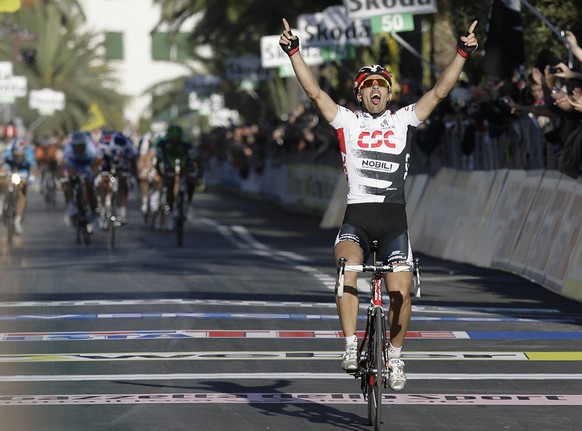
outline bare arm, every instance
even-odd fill
[[[576,36],[570,31],[569,30],[565,32],[565,36],[569,43],[572,49],[572,52],[576,58],[580,61],[582,61],[582,47],[579,46],[577,40]]]
[[[434,110],[440,101],[447,97],[449,93],[454,87],[464,66],[467,57],[465,57],[458,53],[455,53],[455,56],[439,77],[434,87],[422,96],[416,104],[415,111],[418,118],[422,121],[426,120]],[[469,35],[461,37],[461,41],[468,47],[477,47],[478,45],[474,32],[473,33],[478,21],[474,21],[469,29]]]
[[[298,50],[290,56],[290,60],[296,75],[299,82],[308,97],[320,111],[327,122],[332,122],[335,118],[338,110],[336,102],[324,91],[322,90],[314,76],[302,57],[300,50]],[[298,40],[297,36],[292,34],[288,22],[283,18],[284,31],[280,39],[280,45],[290,45],[292,41]]]

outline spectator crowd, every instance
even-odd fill
[[[481,84],[472,84],[464,73],[446,101],[413,134],[411,173],[434,173],[442,167],[470,170],[515,169],[539,169],[558,170],[575,179],[581,175],[582,155],[582,50],[575,35],[568,30],[565,36],[575,57],[575,64],[569,66],[553,52],[543,49],[538,53],[536,63],[528,70],[516,71],[512,79],[505,80],[492,78]],[[201,136],[201,147],[207,159],[230,162],[242,178],[248,177],[251,172],[261,174],[267,161],[274,163],[311,163],[342,167],[337,138],[331,127],[323,121],[310,104],[306,103],[283,119],[273,119],[257,124],[215,129]],[[410,103],[417,99],[421,90],[408,82],[400,84],[390,109]]]

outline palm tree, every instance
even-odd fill
[[[226,81],[225,72],[226,60],[230,57],[238,57],[250,53],[260,54],[260,40],[262,36],[279,34],[282,27],[281,18],[286,17],[293,23],[299,14],[319,12],[329,6],[337,4],[337,0],[292,0],[285,2],[277,2],[270,0],[225,0],[218,8],[214,0],[153,0],[162,7],[160,23],[166,24],[172,30],[177,32],[186,21],[196,16],[200,17],[190,37],[192,48],[191,57],[205,64],[206,72],[224,78],[224,93],[227,106],[238,110],[249,121],[255,121],[273,114],[280,116],[289,111],[288,94],[285,88],[285,80],[276,77],[251,89],[240,87],[237,82]],[[210,56],[202,54],[196,47],[208,46],[211,52]]]
[[[64,135],[78,129],[87,121],[89,106],[96,102],[107,121],[107,127],[120,128],[124,126],[122,111],[126,99],[114,89],[117,82],[114,78],[112,68],[97,54],[99,46],[95,33],[81,33],[80,28],[84,19],[81,14],[75,13],[67,17],[59,7],[62,3],[47,2],[27,8],[23,8],[11,17],[13,27],[24,29],[35,35],[34,40],[21,42],[20,49],[24,54],[22,60],[14,59],[14,75],[23,75],[27,78],[28,90],[37,90],[48,88],[65,94],[66,105],[64,110],[57,111],[43,120],[35,133]],[[39,114],[28,107],[28,100],[18,98],[15,104],[16,115],[22,118],[26,126],[34,123],[39,124]],[[11,60],[13,54],[11,45],[3,42],[0,46],[0,60]]]

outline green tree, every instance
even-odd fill
[[[27,53],[21,59],[13,58],[12,45],[7,38],[0,46],[0,59],[14,62],[14,75],[24,75],[27,79],[28,91],[46,88],[65,93],[66,105],[64,111],[58,111],[39,122],[38,113],[28,107],[28,99],[17,99],[15,106],[15,113],[24,120],[26,125],[39,124],[35,133],[64,135],[80,128],[88,120],[90,103],[97,103],[107,122],[107,127],[120,128],[124,126],[123,115],[124,97],[117,92],[113,69],[98,55],[99,42],[95,33],[80,31],[84,16],[75,13],[66,17],[53,1],[22,9],[18,13],[11,15],[9,24],[16,28],[25,29],[34,35],[34,40],[22,41],[19,48],[22,53]]]
[[[207,72],[225,78],[225,63],[228,58],[242,56],[249,53],[260,55],[260,40],[263,36],[280,34],[282,27],[281,18],[285,17],[293,24],[300,14],[319,12],[329,6],[338,4],[337,0],[292,0],[285,2],[278,2],[270,0],[224,0],[218,8],[214,0],[153,0],[163,8],[160,22],[168,25],[177,32],[185,21],[197,16],[200,17],[191,35],[192,49],[192,57],[203,62]],[[275,77],[272,81],[263,82],[253,88],[241,87],[238,82],[224,81],[224,92],[227,106],[238,110],[247,121],[254,121],[271,116],[280,116],[289,111],[289,104],[286,100],[285,80]],[[205,56],[202,50],[196,50],[201,46],[209,46],[211,54]]]

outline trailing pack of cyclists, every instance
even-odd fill
[[[128,217],[128,202],[133,186],[138,185],[141,212],[144,216],[162,214],[163,224],[158,226],[164,230],[174,230],[176,223],[175,201],[180,184],[184,191],[183,220],[192,217],[191,204],[194,193],[202,175],[202,165],[197,149],[179,125],[170,125],[165,132],[148,132],[142,135],[137,144],[126,134],[115,130],[76,131],[61,139],[54,137],[43,137],[32,143],[29,139],[18,137],[9,142],[2,152],[0,160],[0,217],[4,208],[5,197],[8,190],[15,190],[13,230],[16,235],[22,235],[27,192],[32,181],[36,181],[34,191],[42,192],[49,209],[56,205],[61,190],[65,205],[64,221],[67,226],[77,226],[80,212],[84,213],[91,232],[107,228],[106,210],[111,204],[114,191],[116,220],[120,226],[126,225]],[[18,174],[18,184],[12,185],[12,174]],[[75,192],[83,198],[84,206],[80,206]]]

